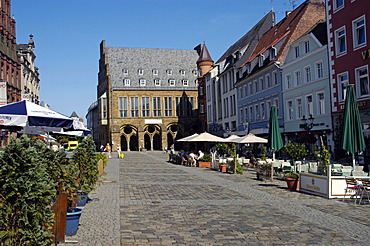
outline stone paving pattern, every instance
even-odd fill
[[[88,197],[92,199],[84,208],[79,229],[76,235],[66,239],[80,241],[75,245],[370,245],[370,204],[358,205],[349,200],[344,202],[339,199],[330,199],[287,190],[285,181],[276,180],[272,183],[256,180],[254,169],[246,170],[243,175],[226,174],[205,168],[185,167],[167,162],[168,156],[162,152],[125,152],[125,159],[110,159],[102,182]]]

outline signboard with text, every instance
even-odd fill
[[[5,81],[0,81],[0,106],[8,104],[7,103],[7,82]]]

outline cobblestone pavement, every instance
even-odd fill
[[[349,201],[343,203],[341,200],[329,199],[287,190],[285,182],[276,180],[272,183],[255,180],[254,170],[246,170],[243,175],[226,174],[205,168],[184,167],[166,162],[168,156],[162,152],[127,152],[124,159],[110,159],[107,168],[106,181],[119,181],[115,183],[102,183],[90,197],[92,201],[85,206],[77,236],[67,238],[79,240],[78,245],[369,245],[370,219],[370,205],[356,205]],[[108,211],[114,213],[109,216]]]

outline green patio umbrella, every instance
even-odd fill
[[[272,106],[270,112],[269,126],[268,139],[268,147],[273,153],[273,162],[276,162],[275,161],[275,152],[280,150],[283,146],[283,143],[280,131],[280,129],[278,121],[277,111],[276,106]],[[273,163],[271,165],[271,181],[273,181]]]
[[[352,154],[353,170],[355,169],[355,154],[363,151],[366,147],[364,136],[362,130],[362,126],[359,112],[358,107],[355,90],[353,85],[348,85],[346,95],[344,116],[343,125],[342,138],[341,147],[349,153]]]

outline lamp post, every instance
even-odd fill
[[[300,128],[302,128],[307,131],[309,131],[313,128],[314,124],[313,125],[314,117],[311,115],[313,114],[310,114],[308,119],[305,118],[305,115],[303,115],[302,122],[303,120],[303,124],[300,124]]]

